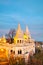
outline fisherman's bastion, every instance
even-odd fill
[[[30,33],[28,29],[28,26],[26,26],[26,28],[25,33],[21,28],[19,23],[18,26],[18,27],[16,31],[16,35],[14,37],[14,43],[10,44],[5,42],[7,41],[6,40],[5,36],[1,37],[0,40],[0,57],[5,56],[9,57],[11,49],[12,50],[13,50],[15,54],[14,53],[15,58],[17,56],[24,56],[26,60],[27,59],[28,59],[29,54],[32,54],[32,56],[35,52],[35,45],[34,41],[31,37]]]

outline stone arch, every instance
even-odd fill
[[[20,50],[22,49],[18,50],[18,54],[22,54],[22,50]]]
[[[15,50],[13,52],[15,55]]]
[[[20,50],[20,54],[22,54],[22,50]]]
[[[18,49],[18,53],[19,55],[19,51]]]

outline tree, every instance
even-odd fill
[[[10,29],[9,33],[5,35],[7,40],[11,39],[10,40],[10,43],[13,43],[13,37],[15,36],[16,32],[16,30],[14,29]]]
[[[11,29],[8,34],[9,34],[9,35],[13,40],[14,35],[15,37],[16,31],[15,29]]]

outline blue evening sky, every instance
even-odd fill
[[[13,28],[17,28],[18,23],[22,24],[21,25],[21,27],[24,31],[25,30],[25,26],[28,25],[29,30],[31,34],[32,38],[38,41],[43,41],[43,0],[0,0],[0,36],[1,36],[6,33],[8,33],[9,29]]]

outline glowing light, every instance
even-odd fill
[[[1,51],[4,51],[4,49],[1,49]]]
[[[15,36],[14,38],[14,42],[16,45],[17,40],[17,36]]]
[[[1,42],[1,37],[0,40]]]
[[[39,47],[39,46],[38,45],[38,47]]]
[[[24,39],[28,39],[28,37],[25,33],[24,35]]]
[[[7,40],[2,41],[5,43],[6,41]]]

